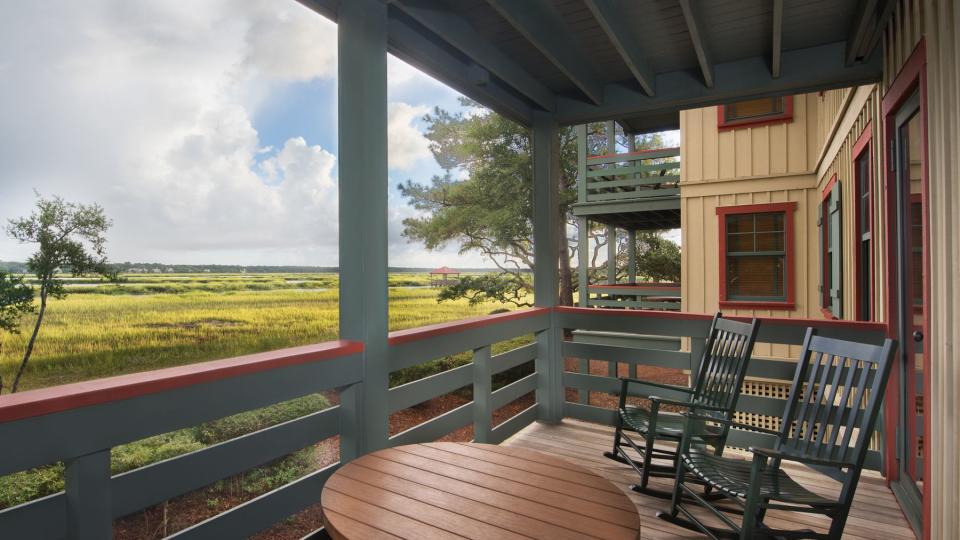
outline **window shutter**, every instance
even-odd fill
[[[823,218],[822,203],[817,205],[817,235],[819,248],[818,250],[819,270],[818,274],[819,278],[819,284],[818,288],[819,296],[818,302],[822,307],[823,301],[825,250],[823,232]]]
[[[843,285],[842,266],[842,247],[841,192],[841,185],[839,181],[833,186],[829,204],[829,233],[831,237],[831,244],[833,249],[832,268],[830,268],[832,285],[829,293],[831,297],[831,312],[837,319],[842,318],[842,289]]]

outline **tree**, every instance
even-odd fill
[[[49,297],[60,299],[68,294],[58,275],[68,269],[75,277],[95,273],[110,277],[105,250],[105,233],[111,224],[98,204],[86,205],[67,202],[59,197],[46,199],[38,195],[34,212],[28,217],[8,220],[7,235],[21,243],[39,244],[39,248],[27,261],[27,268],[36,276],[39,287],[40,304],[33,330],[28,342],[11,387],[11,393],[16,392],[33,351],[46,311]]]
[[[664,235],[663,231],[636,231],[636,253],[637,275],[641,278],[658,282],[666,282],[679,283],[681,278],[681,255],[679,246]],[[627,263],[626,249],[620,249],[618,257],[618,274],[627,275]]]
[[[20,322],[22,317],[34,311],[33,298],[33,290],[24,281],[23,277],[0,271],[0,332],[6,332],[15,334],[20,332]],[[0,376],[0,394],[4,387],[4,379]],[[2,350],[2,341],[0,341],[0,350]]]
[[[427,185],[408,180],[399,186],[401,192],[423,216],[404,220],[404,237],[424,243],[428,249],[440,249],[451,242],[459,242],[460,253],[473,252],[482,254],[499,269],[498,273],[477,278],[468,277],[441,293],[437,300],[466,298],[475,303],[487,300],[497,300],[521,306],[529,305],[530,271],[534,269],[532,209],[533,178],[530,134],[528,130],[465,98],[460,101],[470,112],[453,114],[438,108],[423,118],[428,127],[425,134],[435,159],[445,170],[445,174],[434,176]],[[560,193],[560,265],[561,303],[571,305],[575,284],[569,262],[576,254],[576,222],[569,207],[576,201],[577,160],[575,128],[560,129],[560,168],[558,181]],[[602,131],[602,124],[588,125],[588,152],[598,153],[606,148],[606,136]],[[647,148],[660,144],[659,136],[649,136],[639,141],[638,148]],[[599,229],[591,230],[595,245],[605,246],[604,237]]]

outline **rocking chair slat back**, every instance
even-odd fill
[[[839,464],[862,463],[874,429],[878,413],[878,400],[882,398],[883,386],[890,368],[893,344],[889,340],[882,346],[842,341],[814,335],[814,331],[809,329],[805,340],[802,357],[790,393],[791,398],[784,412],[777,448],[785,453],[801,456],[810,456],[835,461]]]
[[[746,373],[746,369],[760,323],[755,318],[750,324],[722,318],[718,315],[712,323],[705,345],[704,353],[694,391],[692,402],[714,407],[719,407],[733,411]]]

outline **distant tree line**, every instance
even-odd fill
[[[194,264],[190,265],[182,264],[121,262],[107,264],[109,271],[120,274],[141,271],[148,273],[204,273],[208,271],[214,273],[338,273],[338,267],[315,266],[294,266],[280,265],[272,266],[260,265],[244,266],[240,265],[202,264]],[[26,262],[0,261],[0,271],[12,274],[30,273]],[[389,267],[388,271],[392,273],[429,273],[434,268],[420,267]],[[463,273],[482,273],[495,271],[489,268],[457,268]],[[71,268],[62,268],[63,272],[68,274]]]

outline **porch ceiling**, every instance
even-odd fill
[[[878,81],[881,73],[880,30],[892,12],[892,0],[860,0],[853,2],[818,0],[637,0],[628,3],[609,0],[389,0],[388,48],[393,54],[475,100],[523,124],[530,125],[535,111],[551,111],[561,125],[617,119],[629,130],[640,132],[679,127],[678,110],[756,97],[821,90]],[[341,0],[297,0],[335,21]]]

